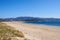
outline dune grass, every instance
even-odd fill
[[[13,28],[5,24],[0,22],[0,40],[3,38],[5,40],[6,39],[7,40],[7,38],[10,40],[9,38],[14,37],[24,37],[23,33],[20,31],[16,30]]]

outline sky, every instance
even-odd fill
[[[18,17],[25,17],[23,16],[30,17],[38,17],[42,18],[40,17],[45,18],[60,18],[60,0],[0,0],[0,18],[5,18]]]

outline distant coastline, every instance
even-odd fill
[[[0,21],[24,21],[22,22],[26,21],[24,22],[31,24],[29,23],[34,24],[39,24],[40,25],[41,24],[53,26],[60,26],[60,18],[43,18],[31,17],[18,17],[14,18],[6,18],[4,19],[0,18]]]

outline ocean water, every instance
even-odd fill
[[[56,26],[60,26],[60,22],[26,22],[24,23],[32,24],[36,24],[40,25],[41,24],[45,25]]]

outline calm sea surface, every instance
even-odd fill
[[[26,22],[24,23],[33,24],[39,24],[37,25],[41,24],[45,25],[56,26],[60,26],[60,22]]]

